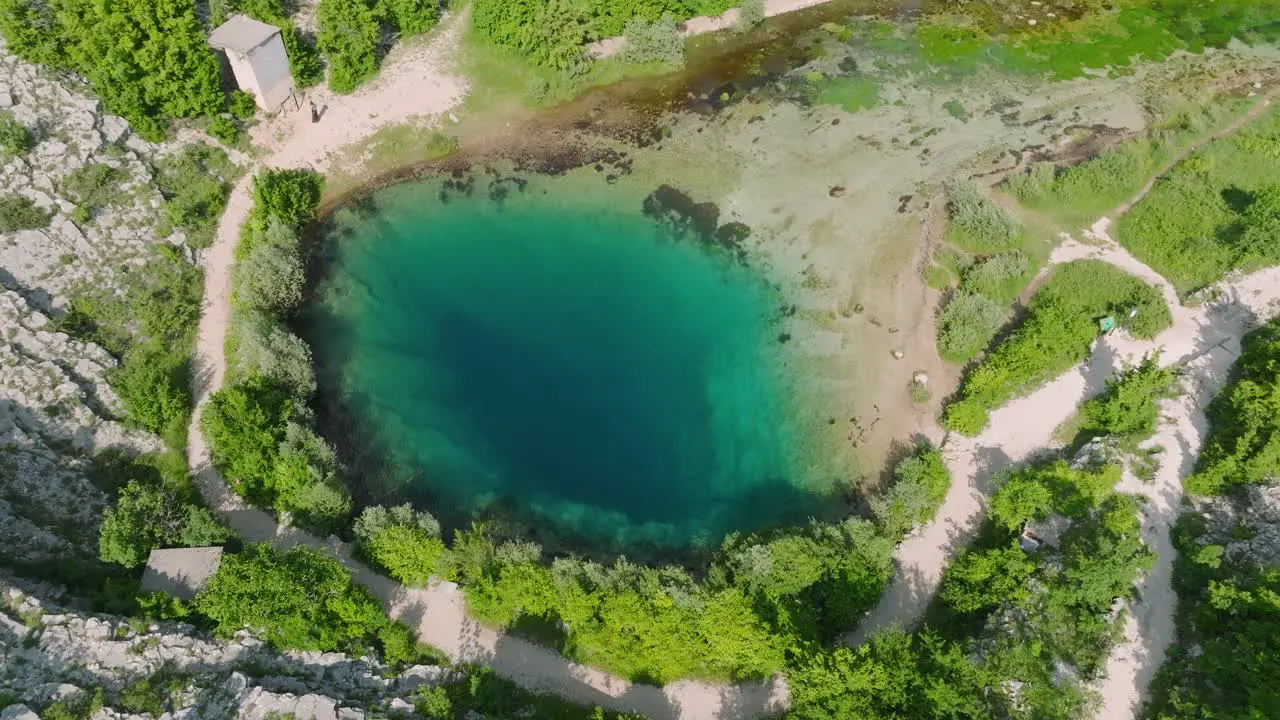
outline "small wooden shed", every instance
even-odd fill
[[[197,593],[219,568],[223,549],[220,545],[211,547],[160,549],[151,551],[139,586],[143,593],[164,592],[185,601],[194,598]]]
[[[244,15],[234,15],[213,31],[208,41],[213,47],[224,50],[239,88],[254,95],[260,108],[270,112],[277,109],[288,99],[292,97],[295,89],[280,29],[275,26],[255,20]]]

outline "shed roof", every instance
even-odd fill
[[[266,42],[274,35],[280,32],[279,27],[255,20],[245,15],[234,15],[213,31],[209,38],[209,43],[217,48],[231,50],[242,53],[246,53]]]
[[[145,593],[161,591],[184,600],[192,599],[199,590],[219,568],[223,547],[214,547],[159,549],[151,551],[139,588]]]

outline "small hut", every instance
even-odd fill
[[[197,593],[219,568],[223,551],[221,546],[212,547],[159,549],[151,551],[140,584],[143,593],[164,592],[185,601],[194,598]]]
[[[260,108],[269,112],[277,109],[293,95],[295,88],[282,38],[278,27],[241,15],[235,15],[213,31],[209,38],[210,45],[225,52],[239,88],[253,95]]]

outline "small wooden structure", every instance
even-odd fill
[[[164,592],[185,601],[193,598],[220,566],[223,548],[219,546],[212,547],[159,549],[151,551],[139,587],[143,593]]]
[[[244,15],[235,15],[213,31],[209,38],[210,45],[225,52],[239,88],[254,96],[260,108],[267,111],[274,111],[293,95],[295,88],[279,27],[252,19]]]

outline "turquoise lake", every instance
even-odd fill
[[[542,533],[615,545],[716,545],[727,532],[802,520],[822,499],[795,481],[799,443],[791,429],[776,320],[783,305],[768,282],[725,254],[691,239],[677,240],[639,212],[639,204],[607,198],[560,200],[540,192],[514,193],[499,204],[482,192],[442,200],[439,183],[421,182],[392,187],[333,217],[307,332],[320,372],[323,413],[343,415],[327,432],[337,444],[363,443],[364,457],[351,472],[357,483],[377,484],[376,500],[405,496],[456,525],[477,517],[515,514]]]

